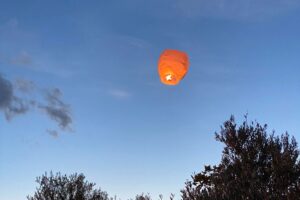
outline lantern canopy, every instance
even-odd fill
[[[164,50],[160,56],[158,64],[158,73],[160,77],[160,79],[163,84],[170,85],[176,85],[183,79],[187,72],[189,67],[189,64],[188,55],[184,52],[178,50],[174,50],[169,49],[165,50]]]

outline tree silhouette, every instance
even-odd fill
[[[109,200],[107,193],[98,189],[92,189],[95,185],[94,183],[90,183],[85,180],[85,176],[82,174],[73,174],[69,176],[58,173],[55,175],[51,172],[49,176],[47,176],[47,173],[36,179],[36,181],[39,185],[33,197],[28,196],[27,199],[30,200]]]
[[[143,194],[139,195],[136,195],[135,200],[151,200],[151,198],[149,194]]]
[[[256,122],[247,123],[247,118],[238,128],[233,117],[222,125],[220,133],[216,133],[216,140],[224,144],[225,146],[222,153],[221,163],[215,166],[208,165],[204,167],[204,171],[193,176],[193,181],[186,182],[185,189],[181,191],[183,200],[262,200],[293,200],[300,199],[300,173],[299,152],[296,141],[294,137],[290,138],[287,133],[278,136],[274,136],[274,130],[269,136],[267,133],[267,125],[262,126]]]

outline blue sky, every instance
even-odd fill
[[[7,120],[0,103],[0,198],[12,200],[25,199],[26,195],[33,194],[36,185],[35,178],[47,171],[67,173],[82,172],[86,177],[111,195],[116,195],[123,199],[133,198],[137,193],[148,192],[155,198],[161,193],[166,197],[172,192],[179,198],[179,191],[194,172],[201,171],[204,164],[215,164],[220,160],[222,145],[214,140],[214,132],[219,130],[221,124],[233,114],[240,123],[245,113],[249,113],[249,119],[268,124],[271,132],[274,128],[278,134],[287,131],[300,142],[300,61],[299,57],[300,47],[300,4],[295,0],[230,0],[167,0],[162,2],[157,0],[99,1],[39,1],[30,0],[26,1],[1,1],[0,14],[0,76],[13,85],[15,95],[23,99],[34,99],[40,105]],[[157,61],[160,54],[166,48],[183,50],[190,55],[190,69],[184,80],[176,87],[162,85],[157,74]],[[66,116],[72,119],[63,127],[60,118],[56,120],[46,111],[47,95],[55,87],[62,93],[56,98],[63,103],[61,109],[71,111]],[[26,92],[15,89],[20,81],[27,86],[32,83],[32,91]]]

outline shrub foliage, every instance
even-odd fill
[[[193,180],[186,182],[185,189],[181,191],[183,200],[277,200],[291,200],[300,199],[300,173],[299,152],[296,141],[294,137],[290,138],[287,133],[277,136],[274,135],[274,130],[271,134],[267,134],[267,126],[254,122],[248,123],[246,118],[242,125],[238,126],[232,116],[230,120],[226,121],[222,127],[220,132],[215,134],[217,140],[225,145],[222,154],[221,162],[216,166],[207,165],[202,172],[192,176]]]
[[[85,176],[82,174],[74,174],[69,176],[58,173],[54,176],[52,171],[48,177],[47,173],[36,179],[36,181],[39,185],[39,186],[33,196],[28,196],[27,199],[30,200],[109,200],[107,193],[102,191],[99,189],[94,189],[95,184],[85,181]]]

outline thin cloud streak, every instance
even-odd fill
[[[116,98],[121,99],[129,98],[131,95],[130,93],[124,90],[116,89],[111,89],[111,91],[110,89],[108,93],[110,93],[108,94]]]
[[[186,17],[199,17],[223,19],[236,20],[246,20],[253,21],[265,19],[273,17],[287,12],[287,11],[299,9],[300,5],[300,2],[296,0],[242,0],[244,1],[236,0],[177,0],[174,5],[175,10],[176,10],[181,14]]]

